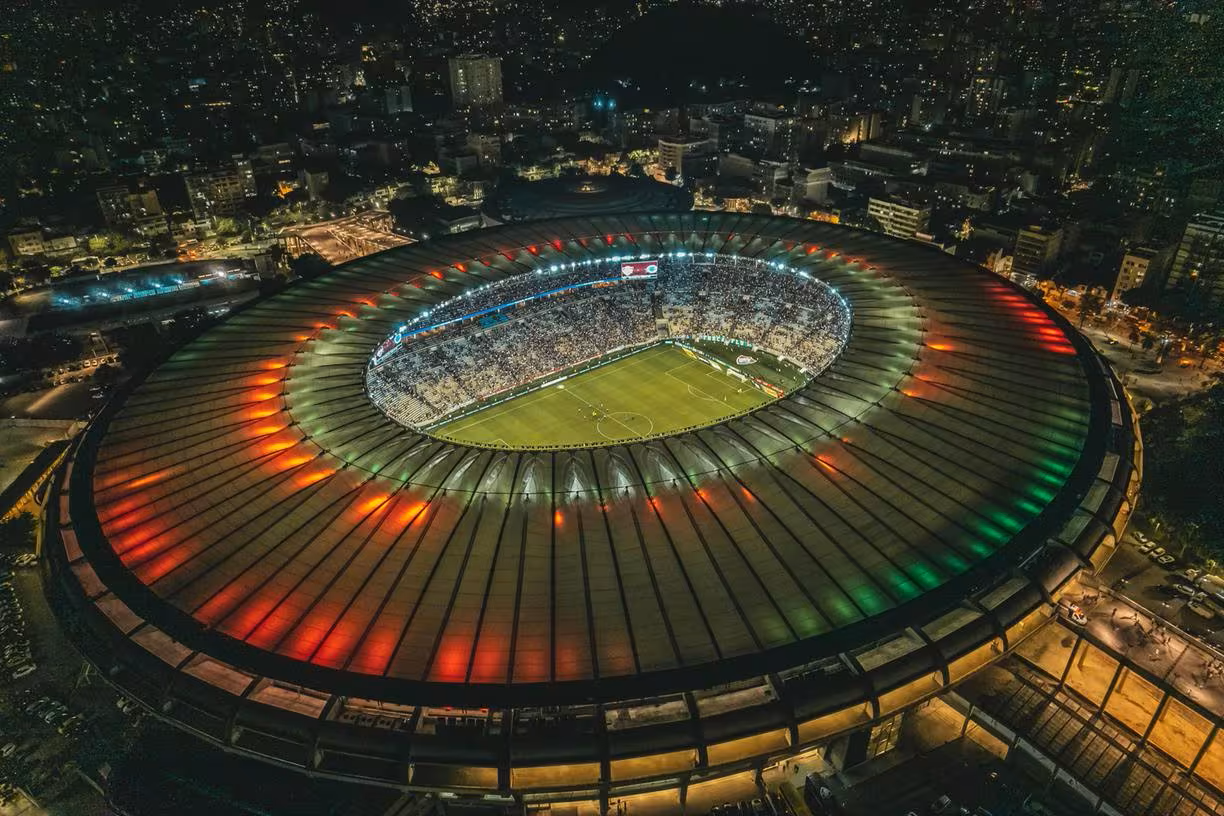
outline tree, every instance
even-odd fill
[[[10,338],[0,343],[0,372],[11,373],[22,371],[34,371],[59,365],[78,359],[84,346],[76,336],[53,334],[37,334],[22,338]]]
[[[1079,323],[1079,328],[1083,328],[1084,324],[1088,317],[1098,315],[1103,305],[1103,298],[1093,290],[1086,290],[1081,294],[1078,307]]]
[[[1218,350],[1220,342],[1224,337],[1224,324],[1209,324],[1196,333],[1195,342],[1199,344],[1200,360],[1198,368],[1203,369],[1209,356]]]
[[[1218,500],[1224,488],[1224,469],[1219,466],[1224,456],[1224,385],[1217,385],[1184,400],[1153,409],[1140,420],[1145,442],[1144,496],[1149,516],[1157,518],[1170,533],[1171,540],[1186,551],[1224,559],[1224,504]]]
[[[318,277],[331,269],[333,265],[316,253],[305,253],[289,261],[290,269],[293,275],[305,279],[310,279]]]
[[[115,367],[107,363],[103,363],[97,367],[94,371],[92,379],[99,385],[104,386],[108,386],[112,385],[118,380],[119,370]]]
[[[36,520],[33,515],[26,511],[0,523],[0,549],[23,549],[32,550],[35,545]]]
[[[215,229],[218,235],[230,236],[237,235],[240,230],[240,226],[236,218],[230,217],[218,217],[215,221]]]

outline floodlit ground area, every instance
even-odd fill
[[[656,345],[606,365],[436,427],[434,434],[461,443],[517,448],[599,445],[669,434],[747,412],[772,400],[767,394],[691,356],[673,345]]]

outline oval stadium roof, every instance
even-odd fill
[[[613,699],[705,687],[798,666],[927,622],[1004,579],[1062,529],[1099,476],[1111,427],[1106,374],[1065,322],[1020,288],[933,250],[831,225],[744,215],[687,213],[576,218],[520,224],[404,247],[358,260],[247,308],[183,348],[97,421],[72,472],[74,541],[68,556],[96,603],[107,597],[189,649],[218,654],[235,666],[323,689],[418,703],[540,704]],[[824,280],[849,302],[855,322],[843,353],[806,387],[743,417],[673,437],[593,449],[515,452],[469,448],[414,433],[384,417],[363,392],[365,363],[394,326],[466,288],[561,261],[609,255],[655,256],[679,249],[778,259]]]

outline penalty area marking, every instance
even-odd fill
[[[685,385],[690,395],[697,398],[707,400],[715,403],[732,407],[728,400],[718,398],[712,395],[681,377],[675,375],[673,372],[688,367],[688,364],[681,364],[665,371],[665,375],[680,383]],[[708,365],[701,366],[710,370],[703,372],[703,376],[720,373]]]

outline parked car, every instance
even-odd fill
[[[1143,533],[1139,531],[1135,530],[1132,534],[1136,541],[1142,544],[1146,544],[1150,543],[1149,538]]]
[[[1176,561],[1175,557],[1167,553],[1156,558],[1157,563],[1163,566],[1168,566]]]
[[[1085,626],[1088,622],[1088,618],[1077,604],[1072,603],[1068,605],[1068,616],[1073,623],[1080,626]]]
[[[1151,552],[1155,546],[1153,542],[1147,541],[1149,542],[1142,543],[1138,548],[1139,553],[1143,554],[1147,554]]]
[[[1217,616],[1216,611],[1195,599],[1191,601],[1187,604],[1187,609],[1199,616],[1207,620],[1212,620]]]
[[[12,680],[20,679],[27,676],[35,671],[37,667],[33,664],[25,664],[12,673]]]
[[[1162,547],[1158,546],[1150,550],[1147,554],[1153,559],[1155,559],[1165,554],[1166,550]]]

